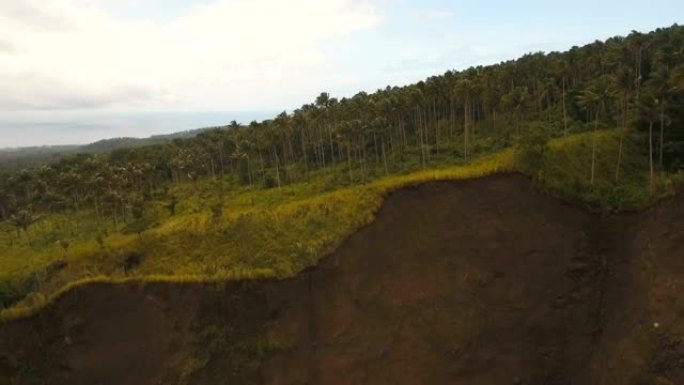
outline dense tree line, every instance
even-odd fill
[[[596,42],[561,53],[535,53],[495,65],[448,72],[406,87],[388,87],[371,94],[361,92],[349,98],[335,99],[325,92],[290,114],[284,112],[270,120],[243,125],[233,122],[227,126],[205,131],[194,137],[141,148],[116,150],[107,154],[74,156],[46,166],[8,173],[0,178],[0,220],[29,223],[32,214],[87,209],[99,217],[124,222],[134,214],[136,205],[151,199],[172,199],[164,194],[169,184],[208,178],[232,177],[247,185],[275,187],[297,180],[306,180],[313,172],[333,168],[350,183],[358,182],[370,174],[389,174],[410,160],[426,166],[445,158],[458,158],[465,161],[480,153],[510,146],[530,127],[543,124],[557,136],[579,131],[623,127],[642,133],[644,153],[649,155],[651,171],[684,169],[684,28],[676,25],[646,34],[633,32],[629,35]],[[620,179],[620,163],[618,159],[614,178]],[[591,177],[593,183],[595,150],[593,146]]]

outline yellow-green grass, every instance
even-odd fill
[[[216,220],[208,210],[179,214],[166,219],[158,226],[143,233],[141,240],[137,235],[112,234],[106,238],[104,250],[93,240],[73,243],[66,254],[56,245],[49,250],[37,250],[33,262],[49,264],[51,251],[55,258],[68,261],[68,267],[41,283],[36,291],[15,307],[2,311],[2,318],[10,318],[31,313],[35,307],[39,307],[75,285],[106,281],[123,282],[152,279],[157,281],[200,282],[248,277],[288,277],[315,263],[322,256],[333,250],[346,237],[362,226],[371,222],[385,195],[389,192],[407,185],[434,180],[469,179],[513,170],[514,158],[513,150],[479,160],[468,166],[426,170],[402,176],[389,177],[367,184],[320,193],[311,188],[304,192],[297,192],[297,186],[267,190],[246,190],[232,197],[224,198],[224,215]],[[14,264],[3,255],[3,279],[22,278],[34,273],[27,261]],[[135,252],[142,256],[142,263],[126,276],[121,266],[124,259]]]
[[[26,291],[27,280],[32,293],[13,307],[0,312],[0,320],[19,317],[32,313],[73,287],[94,282],[206,282],[250,278],[281,278],[293,276],[336,248],[344,239],[361,227],[372,222],[386,195],[400,188],[430,181],[472,179],[499,173],[520,171],[520,153],[511,149],[478,159],[467,165],[438,167],[402,175],[389,176],[365,184],[332,189],[324,176],[278,189],[237,188],[222,181],[212,181],[176,186],[173,191],[180,199],[177,215],[171,216],[160,211],[155,214],[157,225],[141,234],[124,234],[111,224],[103,247],[94,240],[101,227],[84,219],[80,230],[75,237],[69,239],[70,246],[66,252],[54,243],[31,247],[15,244],[0,255],[0,289],[11,290],[14,284],[19,292]],[[598,146],[597,177],[594,187],[589,187],[587,158],[591,153],[591,134],[578,135],[549,142],[541,169],[535,171],[548,186],[557,193],[591,201],[596,187],[616,185],[625,186],[635,191],[637,203],[648,200],[643,163],[630,143],[625,155],[624,179],[618,183],[614,182],[612,153],[617,154],[618,131],[607,131],[596,135]],[[132,256],[140,256],[141,264],[127,272],[123,270],[124,261]],[[69,263],[66,267],[50,274],[50,264],[58,259]],[[32,230],[34,239],[41,239],[48,230],[37,228]],[[211,207],[220,204],[224,210],[221,216],[212,215]],[[57,216],[53,221],[69,219]]]
[[[681,179],[681,175],[671,175],[655,172],[655,189],[650,192],[649,183],[648,158],[644,154],[647,150],[638,148],[646,145],[634,137],[636,133],[621,129],[600,131],[595,134],[580,134],[552,140],[547,144],[543,165],[536,176],[545,188],[554,194],[573,201],[588,204],[591,208],[604,212],[617,211],[627,209],[641,209],[656,200],[674,193],[677,180]],[[596,146],[595,173],[593,185],[591,182],[591,155],[594,142]],[[622,138],[622,150],[620,153],[620,142]],[[619,159],[619,173],[617,172]]]

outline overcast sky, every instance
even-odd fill
[[[325,90],[340,98],[390,85],[404,85],[448,70],[512,59],[531,51],[561,50],[611,36],[628,34],[632,29],[646,31],[684,21],[684,1],[576,0],[572,2],[541,1],[347,0],[0,0],[0,147],[87,142],[109,137],[148,135],[254,119],[263,119],[283,110],[292,111]]]

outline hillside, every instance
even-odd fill
[[[92,144],[89,154],[68,155],[48,164],[0,173],[0,385],[51,382],[58,384],[216,384],[227,379],[232,383],[398,383],[550,384],[679,383],[684,379],[680,304],[677,298],[684,231],[680,231],[684,164],[684,28],[677,25],[647,33],[637,32],[561,52],[535,53],[496,65],[449,72],[405,87],[393,87],[339,99],[322,92],[312,103],[262,122],[223,127],[145,143],[122,138]]]
[[[549,140],[575,134],[620,128],[648,162],[650,192],[655,193],[659,177],[680,171],[684,166],[684,60],[681,55],[684,44],[684,27],[676,25],[647,33],[634,32],[625,37],[617,37],[561,52],[535,53],[495,65],[445,73],[405,87],[387,87],[371,94],[360,92],[352,97],[335,98],[324,92],[291,113],[284,112],[270,120],[209,130],[189,139],[178,139],[155,145],[115,150],[103,153],[68,157],[44,167],[0,173],[0,221],[20,213],[33,215],[79,213],[87,211],[102,222],[132,219],[133,207],[150,207],[156,199],[174,200],[167,193],[171,187],[203,180],[228,180],[237,185],[255,188],[274,188],[306,182],[321,174],[334,175],[336,186],[362,184],[384,176],[461,163],[518,145],[540,146]],[[572,183],[594,185],[597,150],[591,142],[591,151],[581,157],[589,162],[588,179]],[[626,177],[622,147],[618,145],[614,166],[615,184],[620,185]],[[119,141],[98,144],[97,149],[114,149]]]
[[[324,93],[292,114],[282,113],[272,120],[200,132],[196,137],[147,146],[67,157],[48,166],[6,173],[0,180],[0,243],[6,246],[0,259],[0,311],[39,307],[59,290],[81,280],[137,278],[199,281],[251,276],[289,277],[311,265],[360,226],[369,223],[388,191],[432,179],[468,178],[504,171],[524,172],[552,194],[602,212],[639,209],[675,191],[681,179],[684,108],[683,66],[677,52],[684,47],[684,27],[675,26],[646,34],[636,33],[560,53],[535,54],[494,66],[451,72],[402,88],[390,88],[339,100]],[[644,75],[635,83],[621,84],[621,77],[606,74],[612,70]],[[128,141],[124,139],[104,142],[92,148],[102,150]],[[612,59],[594,65],[596,55]],[[634,47],[644,48],[634,57]],[[539,95],[542,83],[549,87]]]
[[[641,213],[599,217],[538,192],[523,176],[503,175],[468,181],[428,183],[391,193],[373,223],[354,234],[317,266],[286,280],[263,279],[215,284],[93,284],[73,289],[38,316],[4,324],[0,332],[0,373],[21,385],[49,378],[52,384],[84,384],[123,385],[240,383],[245,384],[432,384],[455,383],[486,384],[569,384],[573,383],[612,384],[647,383],[678,384],[684,380],[683,314],[679,291],[684,276],[682,232],[677,230],[684,211],[682,196]]]
[[[58,160],[63,157],[76,152],[79,146],[75,145],[67,145],[65,146],[46,146],[36,147],[14,148],[0,148],[0,170],[8,170],[32,167],[40,164],[51,163]]]
[[[168,142],[177,139],[186,139],[195,137],[201,133],[216,128],[214,127],[206,127],[208,128],[203,128],[181,131],[169,134],[159,135],[153,135],[147,138],[132,138],[128,137],[120,138],[113,138],[101,140],[84,146],[79,147],[79,152],[88,153],[94,153],[109,152],[114,150],[144,147]]]
[[[115,138],[105,139],[85,145],[65,145],[30,147],[12,148],[0,148],[0,173],[4,170],[20,170],[54,163],[62,159],[70,157],[80,153],[89,154],[94,154],[108,152],[115,150],[142,147],[165,143],[177,139],[184,139],[191,138],[203,132],[213,128],[200,128],[198,129],[189,130],[163,135],[156,135],[146,138]]]

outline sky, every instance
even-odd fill
[[[370,92],[388,85],[406,85],[446,71],[514,59],[528,52],[563,50],[600,39],[684,23],[684,1],[579,0],[564,2],[534,0],[506,1],[411,0],[0,0],[0,148],[36,145],[88,143],[100,139],[125,136],[145,137],[150,135],[225,124],[234,119],[241,122],[265,119],[313,101],[320,92],[330,92],[333,97],[350,97],[360,91]]]

